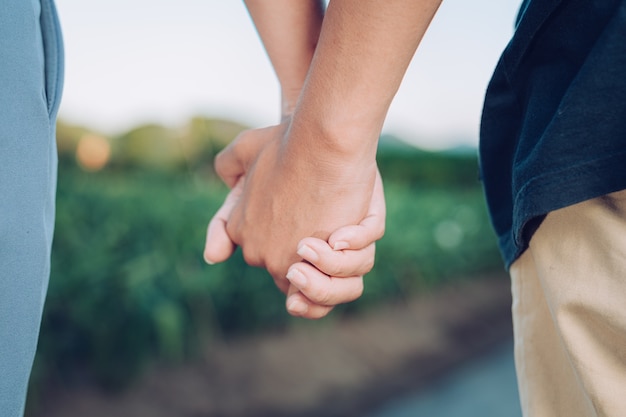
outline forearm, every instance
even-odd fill
[[[281,87],[281,109],[283,116],[292,113],[306,77],[318,40],[324,14],[324,3],[320,0],[245,0],[246,5],[275,71]]]
[[[297,105],[292,128],[295,133],[292,139],[304,138],[308,135],[297,135],[299,129],[315,132],[317,137],[316,149],[340,154],[346,157],[374,160],[377,140],[389,107],[415,51],[442,0],[332,0],[326,13],[319,41],[306,82]]]

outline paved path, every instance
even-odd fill
[[[27,417],[186,417],[209,416],[247,417],[331,417],[364,416],[402,393],[429,391],[428,397],[439,395],[431,387],[434,382],[451,387],[449,396],[442,400],[446,406],[460,404],[466,389],[441,378],[452,378],[450,372],[473,362],[512,337],[510,313],[510,285],[508,279],[499,275],[480,279],[468,279],[410,298],[374,308],[360,315],[317,322],[303,322],[283,330],[233,339],[214,340],[200,357],[179,366],[155,366],[122,392],[108,393],[93,384],[51,384],[36,406],[30,407]],[[397,415],[448,417],[459,415],[439,412],[442,405],[435,405],[435,412],[423,411]],[[490,417],[478,403],[479,414],[461,413],[463,417]],[[499,382],[488,384],[478,379],[477,387],[500,386]],[[480,398],[475,389],[469,396]],[[479,369],[492,367],[487,365],[478,365]],[[497,417],[516,416],[504,413]]]
[[[367,417],[502,417],[521,417],[521,411],[519,405],[515,375],[512,343],[508,343],[488,354],[462,367],[434,383],[426,389],[417,394],[390,402]]]

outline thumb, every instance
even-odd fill
[[[263,147],[271,137],[269,134],[269,127],[262,129],[254,129],[243,131],[225,148],[215,157],[214,166],[216,172],[225,183],[230,187],[234,187],[240,177],[245,174],[249,167],[257,157]]]
[[[204,259],[208,264],[212,264],[225,261],[232,255],[236,248],[235,244],[227,233],[226,226],[232,212],[238,201],[243,189],[244,178],[242,176],[233,189],[229,192],[222,205],[208,224],[204,252]]]

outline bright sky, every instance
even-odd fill
[[[194,115],[225,117],[253,126],[263,126],[275,123],[279,113],[279,99],[276,78],[241,0],[56,0],[64,32],[66,52],[66,82],[61,117],[73,123],[83,124],[107,133],[117,133],[141,123],[156,122],[174,126]],[[405,76],[403,83],[389,112],[384,130],[426,148],[439,148],[461,144],[476,145],[483,95],[500,53],[510,38],[519,0],[445,0],[442,5]]]

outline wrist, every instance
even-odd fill
[[[378,134],[370,134],[370,138],[366,140],[364,134],[357,134],[350,129],[341,129],[322,124],[308,123],[294,116],[284,137],[282,145],[283,151],[282,161],[288,165],[296,167],[298,172],[304,172],[321,186],[332,184],[346,186],[372,184],[376,173],[376,151]],[[348,143],[356,144],[349,147]]]
[[[301,88],[292,88],[286,87],[281,85],[281,120],[285,120],[293,116],[300,92],[301,92]]]
[[[294,112],[287,137],[288,141],[288,146],[306,151],[322,159],[333,161],[337,164],[355,167],[360,166],[368,166],[376,161],[376,154],[382,123],[373,123],[371,119],[367,121],[359,119],[358,115],[339,112],[310,112],[299,106]]]

